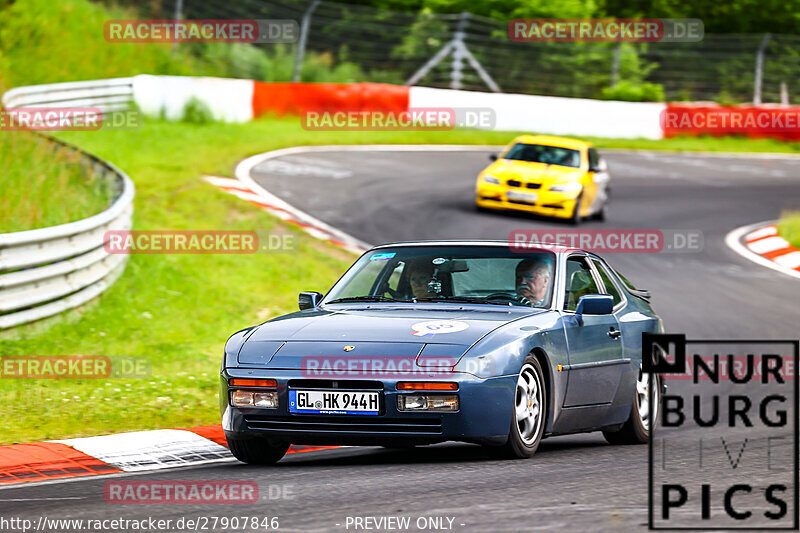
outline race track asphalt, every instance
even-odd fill
[[[261,468],[229,462],[184,469],[137,474],[127,479],[146,480],[255,480],[263,497],[257,505],[227,506],[164,505],[156,506],[107,504],[102,496],[106,477],[0,489],[0,516],[79,518],[172,518],[207,516],[278,516],[282,531],[366,531],[347,526],[347,517],[410,516],[413,524],[421,517],[451,517],[453,531],[644,531],[647,527],[647,446],[609,446],[599,433],[546,439],[534,459],[523,461],[493,461],[478,446],[449,444],[406,450],[347,448],[289,456],[275,467]],[[614,194],[607,222],[586,222],[582,229],[630,228],[701,231],[705,240],[702,250],[689,253],[605,254],[606,258],[635,284],[653,292],[652,302],[669,332],[685,333],[689,339],[797,339],[800,281],[747,261],[726,247],[724,237],[732,228],[777,217],[782,210],[800,207],[800,160],[622,152],[608,152]],[[253,177],[263,187],[293,205],[370,244],[403,240],[481,238],[506,240],[513,229],[571,229],[563,223],[522,215],[475,212],[473,205],[474,176],[488,163],[488,151],[376,151],[309,153],[285,156],[254,168]],[[777,474],[766,471],[750,475],[752,483],[764,483]],[[290,497],[268,499],[277,487],[288,488]],[[712,430],[705,437],[713,440],[720,435]]]

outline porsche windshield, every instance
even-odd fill
[[[409,247],[383,248],[371,251],[361,257],[331,290],[322,302],[327,304],[353,302],[399,301],[404,302],[446,302],[549,307],[551,301],[555,255],[545,251],[531,251],[527,253],[517,253],[506,247],[494,246],[421,246]]]
[[[559,147],[533,144],[517,143],[503,156],[503,159],[530,162],[534,162],[575,168],[579,168],[581,163],[580,152],[576,150]]]

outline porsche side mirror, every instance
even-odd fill
[[[490,154],[489,156],[489,160],[492,161],[496,161],[498,159],[498,155],[496,154]]]
[[[613,311],[613,297],[610,295],[593,294],[581,296],[578,302],[575,314],[579,324],[583,326],[583,315],[600,315],[611,314]]]
[[[311,309],[317,307],[323,296],[323,294],[319,292],[310,291],[308,292],[302,292],[299,294],[298,301],[299,309],[302,310]]]

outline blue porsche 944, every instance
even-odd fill
[[[597,254],[556,245],[510,246],[508,241],[400,242],[378,246],[364,253],[326,294],[305,291],[299,295],[299,311],[241,330],[230,337],[225,345],[220,384],[221,422],[232,453],[239,460],[254,464],[272,464],[281,459],[291,444],[409,446],[449,441],[478,443],[497,456],[518,458],[531,457],[544,437],[601,430],[610,443],[646,443],[657,413],[662,386],[656,375],[651,378],[642,369],[642,332],[663,333],[662,323],[650,305],[648,292],[636,289]]]

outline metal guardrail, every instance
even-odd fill
[[[73,82],[19,87],[11,89],[3,94],[2,101],[4,107],[8,109],[26,107],[94,107],[106,112],[120,111],[128,108],[133,99],[133,78],[117,78],[113,79]]]
[[[81,305],[103,292],[117,279],[124,269],[128,256],[123,254],[109,254],[104,247],[106,231],[130,229],[132,222],[134,187],[128,176],[114,165],[75,147],[49,137],[47,138],[62,149],[80,152],[83,163],[113,183],[117,194],[111,205],[103,212],[82,220],[56,226],[26,231],[0,234],[0,329],[5,329],[47,317]],[[3,94],[2,103],[6,109],[25,107],[93,107],[101,109],[105,113],[128,108],[132,97],[132,78],[54,84],[15,88]]]

